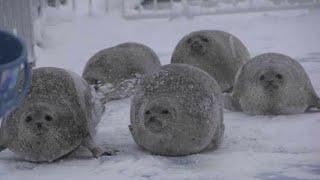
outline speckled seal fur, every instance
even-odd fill
[[[267,53],[255,57],[241,68],[238,73],[235,83],[233,92],[225,95],[225,104],[227,108],[232,110],[243,111],[249,114],[258,115],[268,115],[291,114],[303,113],[312,109],[312,108],[316,108],[320,109],[320,100],[312,86],[311,82],[307,74],[301,65],[293,59],[285,55],[276,53]]]
[[[223,100],[220,87],[214,79],[207,73],[195,67],[181,64],[164,65],[160,70],[151,75],[145,76],[131,104],[131,124],[129,128],[135,141],[139,146],[153,154],[169,156],[182,156],[200,152],[205,150],[217,148],[221,142],[224,133],[223,114]]]
[[[193,32],[186,36],[180,41],[176,47],[172,56],[171,63],[183,63],[192,65],[197,67],[205,71],[215,78],[221,87],[223,92],[230,92],[237,72],[240,67],[251,58],[248,51],[244,44],[236,37],[226,32],[214,30],[203,30],[199,31]]]
[[[32,82],[30,91],[28,96],[23,102],[20,107],[15,110],[2,122],[0,132],[0,150],[9,149],[27,161],[38,162],[51,162],[64,156],[78,148],[81,145],[86,147],[92,152],[95,157],[112,154],[111,150],[104,150],[95,144],[93,137],[95,134],[95,128],[100,120],[104,107],[100,102],[96,102],[91,87],[79,76],[74,73],[62,69],[46,67],[33,70],[32,75]]]
[[[160,60],[152,49],[144,45],[136,43],[131,42],[122,44],[100,51],[93,56],[87,63],[83,72],[83,78],[99,92],[101,92],[106,96],[108,100],[113,100],[125,98],[130,96],[135,93],[136,87],[140,80],[143,75],[152,73],[153,72],[160,67]]]

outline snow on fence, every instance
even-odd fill
[[[29,57],[28,58],[30,63],[34,65],[36,59],[34,51],[35,43],[35,33],[34,22],[36,18],[42,14],[43,0],[0,0],[0,28],[11,32],[21,38],[25,42],[28,52]]]
[[[75,12],[76,12],[78,7],[79,7],[78,4],[79,1],[84,1],[82,0],[47,0],[49,6],[53,7],[60,8],[60,6],[65,5],[69,5],[67,4],[71,3],[72,10]],[[94,4],[93,0],[85,0],[89,3],[87,4],[88,6],[88,14],[91,15],[93,14],[93,2]],[[109,0],[105,0],[105,11],[108,12],[109,8]]]
[[[305,9],[309,9],[320,8],[320,0],[123,0],[123,16],[127,19],[152,18],[174,18],[175,16],[179,16],[184,15],[191,18],[192,16],[208,15],[231,14],[240,13],[256,12],[273,11],[286,10]]]

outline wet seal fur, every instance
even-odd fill
[[[97,91],[105,95],[107,100],[115,100],[125,98],[130,96],[134,94],[136,87],[140,80],[143,75],[152,73],[156,70],[161,66],[160,61],[154,51],[150,48],[144,45],[137,43],[130,42],[122,44],[100,51],[93,56],[87,63],[83,72],[83,77],[90,85],[94,86]]]
[[[197,67],[205,71],[215,78],[221,87],[223,92],[228,92],[232,91],[232,86],[238,69],[250,59],[250,55],[247,49],[243,43],[236,37],[226,32],[214,30],[203,30],[199,31],[193,32],[186,36],[180,41],[176,47],[172,56],[171,63],[180,63],[189,64]]]
[[[216,81],[207,73],[196,67],[184,64],[163,65],[160,70],[151,75],[145,76],[142,81],[135,96],[133,98],[131,105],[131,124],[129,127],[134,140],[139,146],[153,154],[168,156],[180,156],[192,154],[211,149],[216,149],[221,142],[224,134],[223,113],[223,99],[220,87]]]
[[[315,91],[307,74],[301,65],[293,59],[285,55],[277,53],[266,53],[255,57],[241,68],[238,73],[236,78],[233,92],[225,95],[225,105],[229,110],[242,111],[249,114],[256,115],[269,115],[292,114],[304,113],[304,112],[309,111],[313,108],[317,108],[320,109],[320,100]]]
[[[99,122],[105,107],[100,102],[96,102],[91,88],[80,76],[62,69],[47,67],[33,70],[31,88],[29,94],[23,102],[20,107],[15,110],[2,122],[0,132],[0,151],[7,148],[27,161],[38,162],[51,162],[60,158],[72,152],[81,145],[88,148],[95,157],[114,154],[114,151],[110,149],[103,149],[94,142],[93,137],[95,134],[95,128]]]

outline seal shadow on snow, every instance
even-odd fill
[[[303,169],[311,173],[316,175],[320,175],[320,162],[319,165],[306,164],[298,165],[293,166],[300,169]]]
[[[309,179],[304,179],[293,177],[291,177],[284,175],[283,176],[281,172],[270,172],[268,173],[262,173],[256,176],[257,179],[264,180],[307,180]]]
[[[315,180],[317,179],[301,178],[294,177],[283,175],[283,173],[281,172],[269,172],[265,173],[260,173],[255,177],[261,180]],[[320,175],[320,165],[303,164],[301,165],[294,165],[290,167],[296,168],[302,171],[313,174],[314,175]]]
[[[197,164],[197,160],[191,155],[191,156],[175,157],[171,157],[168,159],[171,164],[174,165],[188,167],[192,167],[196,165]]]

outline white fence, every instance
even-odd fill
[[[72,11],[76,12],[78,8],[78,5],[79,1],[87,1],[87,4],[88,14],[91,15],[93,14],[93,6],[94,0],[63,0],[65,1],[65,5],[69,5],[72,9]],[[63,4],[62,5],[61,0],[50,0],[53,7],[60,8]],[[109,0],[104,0],[105,2],[105,11],[108,12],[109,10]]]
[[[301,9],[309,9],[320,8],[320,0],[148,0],[143,1],[137,0],[123,0],[123,16],[127,19],[150,18],[172,18],[183,15],[189,17],[204,15],[234,14],[237,13],[259,12],[270,11],[288,10]]]

